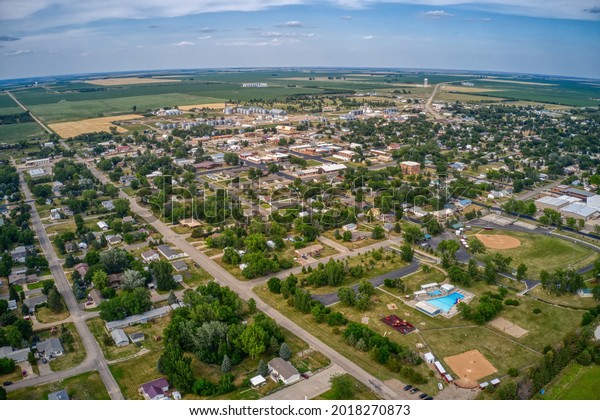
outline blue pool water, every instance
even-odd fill
[[[452,294],[442,297],[429,300],[426,302],[440,309],[444,312],[449,312],[452,307],[456,304],[458,299],[462,299],[464,296],[457,292],[452,293]]]

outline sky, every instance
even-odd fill
[[[117,71],[193,68],[252,67],[376,67],[475,70],[574,76],[600,79],[600,0],[425,0],[189,0],[172,2],[159,0],[0,0],[0,79]]]

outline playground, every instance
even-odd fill
[[[389,315],[381,319],[385,324],[393,328],[404,335],[408,334],[416,329],[413,325],[408,322],[401,319],[395,315]]]
[[[455,381],[455,384],[460,387],[467,388],[474,388],[479,386],[478,380],[489,375],[496,373],[497,369],[492,365],[480,351],[475,349],[467,351],[466,352],[443,358],[444,361],[458,377]]]

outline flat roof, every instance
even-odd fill
[[[562,212],[567,212],[579,215],[584,217],[588,217],[594,214],[594,213],[598,212],[598,208],[591,207],[581,203],[573,203],[561,209]]]

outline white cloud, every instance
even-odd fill
[[[202,36],[198,37],[198,40],[205,40],[210,39],[213,37],[210,35],[205,35],[207,36]]]
[[[28,50],[12,50],[14,51],[10,51],[4,54],[6,56],[14,56],[30,54],[34,51]]]
[[[268,41],[259,41],[237,40],[231,40],[217,43],[217,46],[223,46],[244,47],[256,47],[275,46],[279,46],[283,44],[283,40],[276,38],[274,38]]]
[[[361,38],[365,40],[370,40],[374,39],[374,36],[372,35],[366,35]]]
[[[204,33],[212,33],[216,31],[216,29],[208,27],[204,27],[200,29],[199,32]]]
[[[192,42],[188,41],[182,41],[172,45],[182,47],[187,46],[191,46],[196,45]]]
[[[277,26],[282,27],[301,27],[303,26],[301,22],[296,20],[292,20],[294,21],[288,21],[288,22],[277,25]]]
[[[352,16],[346,15],[339,17],[343,20],[352,20]]]
[[[426,17],[433,19],[439,19],[445,17],[450,17],[455,16],[443,10],[434,10],[432,11],[425,12],[422,14]]]
[[[227,12],[253,12],[278,7],[297,5],[315,4],[315,0],[189,0],[182,2],[166,2],[162,0],[103,0],[102,3],[86,0],[0,0],[0,22],[30,19],[31,24],[38,28],[55,27],[76,23],[81,24],[108,19],[135,19],[168,18],[208,13]],[[357,0],[325,0],[319,2],[347,9],[361,9],[389,3],[410,4],[440,8],[461,5],[466,10],[474,10],[515,15],[564,19],[600,20],[598,0],[546,0],[542,2],[538,0]],[[300,23],[291,20],[289,23]]]

